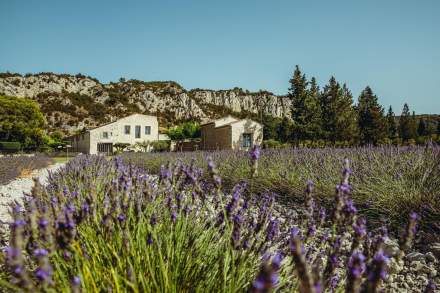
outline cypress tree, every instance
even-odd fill
[[[346,141],[352,143],[356,142],[358,134],[356,115],[353,105],[353,98],[351,93],[345,84],[341,87],[334,77],[331,77],[328,84],[324,88],[323,93],[320,99],[320,103],[322,111],[322,117],[323,129],[327,138],[333,142],[340,141]]]
[[[412,138],[411,131],[411,117],[408,104],[406,103],[405,102],[399,121],[399,134],[403,141],[407,141]]]
[[[378,98],[377,97],[368,85],[362,92],[359,97],[357,109],[358,109],[358,123],[360,135],[360,140],[362,144],[372,144],[377,145],[381,141],[387,136],[386,122],[384,116],[384,111],[382,107],[378,102]]]
[[[298,65],[296,65],[295,70],[293,76],[289,81],[290,85],[288,93],[288,97],[291,102],[291,116],[293,123],[293,136],[295,143],[299,140],[305,138],[305,134],[306,116],[305,108],[307,97],[307,87],[308,83],[305,75],[301,71]]]
[[[290,118],[284,117],[278,127],[277,132],[278,136],[278,140],[282,142],[288,142],[292,140],[292,124],[291,120],[288,119]]]
[[[387,125],[387,130],[388,138],[392,140],[396,138],[397,136],[397,126],[394,112],[393,111],[391,106],[390,106],[386,117]]]
[[[416,139],[418,137],[417,130],[417,119],[415,113],[415,111],[413,111],[411,116],[410,123],[410,138],[412,139]]]
[[[315,140],[321,138],[322,128],[322,124],[321,109],[319,99],[319,87],[317,84],[316,80],[313,76],[310,82],[310,87],[307,91],[306,98],[304,102],[304,107],[303,116],[304,118],[302,128],[302,135],[304,139]]]

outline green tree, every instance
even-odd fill
[[[395,115],[393,111],[391,106],[390,105],[386,118],[387,128],[388,138],[392,140],[396,138],[397,138],[398,134],[396,133],[398,132],[396,120]]]
[[[172,140],[180,140],[194,138],[200,137],[200,126],[197,122],[189,121],[187,122],[186,122],[168,129],[167,134],[170,138]]]
[[[334,77],[331,77],[328,84],[324,88],[323,92],[320,97],[320,103],[322,111],[322,118],[324,137],[328,140],[334,143],[337,141],[346,141],[352,143],[352,144],[356,142],[358,138],[358,133],[356,117],[356,113],[353,106],[353,98],[351,93],[345,84],[341,87]]]
[[[263,121],[263,139],[266,140],[278,140],[278,136],[277,131],[278,127],[282,120],[282,119],[275,117],[267,115],[265,115]]]
[[[37,103],[29,99],[7,96],[0,96],[0,140],[7,141],[19,141],[26,149],[35,149],[43,145],[47,139],[44,129],[46,122],[42,113]]]
[[[411,116],[410,123],[410,138],[412,139],[416,139],[418,137],[417,130],[418,122],[417,124],[417,119],[415,113],[415,111],[413,111]]]
[[[372,144],[377,145],[381,141],[385,139],[387,135],[386,123],[384,115],[384,111],[382,107],[378,102],[378,98],[373,92],[371,88],[368,85],[362,92],[359,97],[357,108],[358,116],[358,124],[359,128],[360,140],[362,144]]]
[[[293,124],[291,120],[289,118],[285,117],[284,117],[279,125],[277,130],[278,136],[278,140],[282,142],[290,142],[292,139],[292,134]]]
[[[306,140],[304,139],[314,140],[319,138],[322,126],[321,123],[321,111],[319,101],[319,88],[314,77],[312,78],[310,84],[307,80],[305,75],[301,73],[299,66],[297,64],[293,76],[290,80],[290,86],[288,96],[291,101],[291,112],[293,124],[293,137],[296,143],[300,140]]]
[[[399,119],[399,134],[403,141],[407,141],[412,138],[411,121],[411,116],[408,104],[406,103],[405,103],[403,108],[402,113]]]
[[[418,136],[425,136],[429,135],[427,126],[425,121],[423,118],[419,120],[417,128],[417,132]]]

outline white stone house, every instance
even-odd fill
[[[141,114],[133,114],[131,115],[87,131],[67,138],[71,147],[71,151],[90,154],[107,153],[112,153],[114,144],[119,143],[126,143],[132,146],[139,142],[149,141],[150,142],[159,140],[159,129],[158,120],[156,116],[145,115]]]
[[[226,116],[226,117],[205,123],[201,125],[201,137],[200,148],[204,150],[235,149],[233,150],[247,150],[255,145],[261,145],[263,138],[263,126],[259,123],[250,119],[240,119],[230,116]]]

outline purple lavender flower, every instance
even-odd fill
[[[45,249],[38,249],[34,250],[34,256],[37,257],[47,256],[48,255],[48,251]]]
[[[365,270],[365,257],[362,253],[355,251],[351,256],[348,263],[348,273],[346,287],[346,292],[348,293],[352,293],[359,292],[360,287],[361,283],[361,277],[363,273]]]
[[[258,145],[254,145],[251,151],[250,150],[250,155],[252,160],[258,160],[260,156],[260,147]]]
[[[260,292],[269,292],[274,289],[275,289],[278,284],[278,272],[280,268],[282,259],[282,255],[278,253],[272,258],[271,264],[269,265],[268,261],[264,261],[260,271],[252,285],[249,291],[255,293]]]
[[[79,276],[74,276],[72,279],[72,286],[75,287],[79,286],[81,284],[81,280]]]

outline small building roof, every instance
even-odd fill
[[[260,124],[260,123],[249,118],[239,119],[230,115],[229,115],[222,118],[217,119],[201,124],[201,126],[210,124],[214,123],[215,124],[214,128],[226,127],[227,126],[244,121],[248,120]],[[230,118],[229,122],[228,120],[227,122],[227,118]]]

